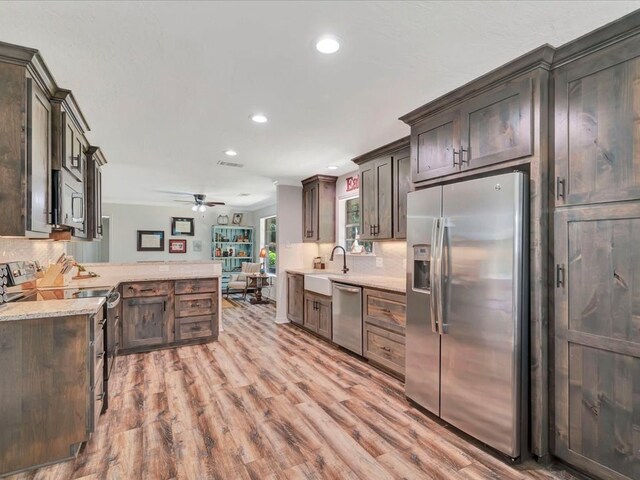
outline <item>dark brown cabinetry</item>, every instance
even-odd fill
[[[359,188],[360,198],[361,228],[360,239],[365,240],[383,240],[406,237],[406,197],[410,187],[410,169],[409,136],[355,158],[352,161],[359,165]]]
[[[102,209],[102,168],[107,162],[102,152],[98,147],[90,146],[87,152],[87,180],[86,184],[87,198],[87,235],[89,239],[101,239],[103,234]]]
[[[90,215],[87,209],[87,156],[88,144],[83,133],[89,129],[71,92],[67,90],[58,90],[52,98],[53,148],[54,220],[56,230],[69,229],[73,237],[83,239],[91,239],[88,230],[88,219]]]
[[[637,151],[640,140],[640,132],[637,127],[640,73],[640,38],[633,37],[604,51],[584,57],[557,69],[554,73],[555,97],[555,134],[556,206],[586,204],[640,199],[640,156]]]
[[[533,81],[530,75],[498,86],[482,94],[470,98],[466,101],[441,113],[431,116],[415,125],[412,129],[413,142],[415,146],[415,158],[413,164],[412,181],[416,183],[474,169],[529,156],[533,153],[532,121]]]
[[[217,338],[219,313],[219,278],[199,278],[195,279],[139,282],[123,284],[121,288],[122,294],[122,347],[125,352],[138,352],[200,341],[209,341]]]
[[[392,373],[402,377],[405,371],[405,337],[406,315],[406,296],[401,294],[373,289],[364,289],[363,294],[364,355],[368,359],[380,365]]]
[[[329,340],[332,340],[332,304],[331,297],[317,294],[306,291],[304,293],[304,321],[303,325],[308,329]]]
[[[13,236],[46,237],[51,230],[51,107],[48,87],[52,80],[39,55],[35,51],[0,43],[0,140],[0,200],[2,204],[0,211],[0,235]]]
[[[88,440],[102,406],[101,391],[102,387],[100,347],[101,330],[92,329],[90,325],[99,324],[102,319],[100,310],[96,317],[92,315],[80,315],[51,318],[26,319],[0,322],[0,336],[2,343],[0,350],[0,408],[2,423],[0,430],[0,475],[71,458],[77,453],[81,444]]]
[[[554,92],[555,166],[554,284],[555,298],[554,347],[554,425],[553,454],[598,478],[624,480],[640,478],[640,394],[640,201],[640,158],[636,150],[640,136],[637,129],[640,75],[640,14],[636,13],[559,49],[556,56],[561,65],[553,73]],[[625,30],[635,28],[635,35]]]
[[[304,276],[300,274],[287,273],[287,317],[290,321],[299,325],[303,325],[304,317]]]
[[[335,186],[337,177],[321,175],[318,175],[302,180],[303,190],[303,242],[314,242],[333,243],[335,240],[335,211],[336,193]]]

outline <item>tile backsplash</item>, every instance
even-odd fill
[[[4,263],[19,260],[36,260],[44,266],[56,261],[61,254],[66,252],[67,244],[65,242],[46,240],[33,240],[18,238],[4,238],[0,237],[0,263]]]
[[[400,241],[378,242],[374,243],[374,255],[369,256],[361,255],[347,255],[347,263],[350,273],[368,275],[377,275],[400,278],[404,277],[406,273],[406,242]],[[334,262],[328,261],[332,249],[334,244],[320,244],[318,250],[318,255],[326,259],[328,264],[327,268],[331,270],[338,270],[342,268],[343,262],[341,255],[336,255]]]

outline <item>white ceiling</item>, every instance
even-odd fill
[[[255,208],[275,201],[274,180],[289,184],[316,173],[332,173],[325,168],[332,163],[339,166],[338,174],[355,169],[348,159],[408,134],[409,129],[397,117],[546,42],[558,46],[638,8],[640,2],[508,2],[486,1],[454,2],[135,2],[46,2],[0,2],[0,40],[39,49],[60,85],[73,90],[91,126],[89,141],[102,147],[110,164],[104,169],[104,201],[161,205],[176,198],[159,190],[206,192],[209,200],[222,200],[233,206]],[[327,32],[341,38],[341,49],[336,55],[322,55],[314,50],[314,39]],[[270,121],[262,126],[249,121],[250,113],[265,112]],[[221,159],[245,164],[241,170],[215,165]],[[231,160],[222,153],[227,148],[237,149],[239,155]]]

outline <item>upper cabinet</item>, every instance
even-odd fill
[[[359,165],[359,186],[361,217],[360,240],[384,240],[406,238],[406,198],[410,188],[410,163],[409,136],[397,141],[355,158],[351,161]]]
[[[333,176],[319,175],[302,180],[303,190],[303,230],[302,234],[304,242],[312,242],[331,243],[335,242],[335,223],[336,185],[337,177]]]
[[[636,36],[608,48],[568,63],[554,71],[555,102],[555,125],[556,205],[560,206],[640,199],[640,156],[636,150],[640,144],[640,132],[637,128],[640,100],[640,39]]]
[[[543,46],[484,76],[400,118],[411,126],[411,175],[413,184],[431,183],[445,177],[449,179],[479,173],[490,168],[505,168],[528,162],[535,153],[535,138],[541,136],[542,112],[546,110],[547,78],[554,51],[551,46]]]
[[[88,231],[89,215],[87,197],[87,151],[89,146],[84,134],[89,128],[71,92],[59,89],[52,98],[54,139],[53,146],[53,159],[54,217],[55,230],[68,230],[73,237],[81,239],[91,239]]]
[[[101,176],[100,167],[106,163],[103,156],[89,158],[97,149],[91,150],[85,135],[89,127],[71,91],[59,88],[37,50],[0,42],[0,236],[65,239],[100,239],[101,205]]]
[[[90,239],[101,239],[103,235],[102,210],[102,168],[107,162],[102,152],[99,147],[90,146],[87,152],[87,208],[88,214],[87,233]]]
[[[51,188],[51,120],[50,87],[52,79],[37,51],[0,43],[0,235],[13,236],[46,237],[50,231],[52,201]]]

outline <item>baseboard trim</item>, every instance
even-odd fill
[[[274,321],[277,324],[283,324],[290,323],[290,322],[286,316],[284,317],[276,317]]]

